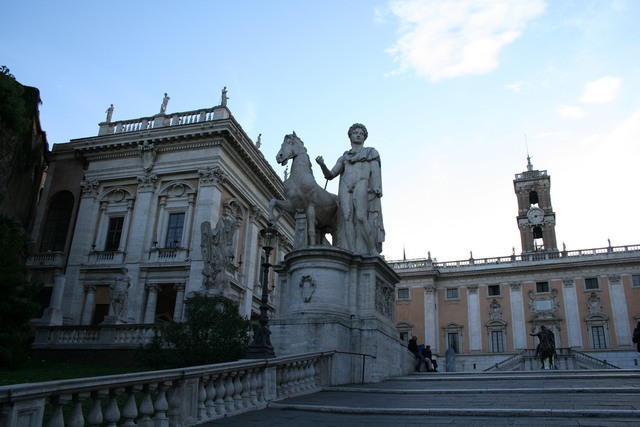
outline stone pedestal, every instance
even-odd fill
[[[286,256],[281,267],[276,270],[279,274],[279,311],[276,319],[271,320],[271,340],[277,356],[317,351],[338,351],[333,363],[334,377],[337,384],[361,382],[363,377],[362,369],[364,353],[364,382],[376,382],[390,376],[406,374],[410,369],[413,358],[400,339],[394,323],[395,285],[400,278],[380,256],[359,256],[338,248],[322,246],[314,246],[294,251]]]

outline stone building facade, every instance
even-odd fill
[[[550,177],[547,171],[534,170],[529,161],[527,171],[515,175],[514,188],[518,201],[517,223],[522,237],[522,253],[500,257],[441,262],[429,258],[390,262],[402,279],[396,288],[396,314],[397,327],[404,339],[416,334],[419,343],[424,343],[441,355],[450,347],[458,349],[457,369],[470,371],[486,369],[527,349],[536,349],[537,338],[529,334],[542,324],[554,332],[557,348],[564,348],[606,361],[619,367],[636,368],[640,360],[632,344],[632,332],[640,317],[640,245],[618,246],[571,251],[557,248],[555,232],[555,214],[551,208]]]
[[[35,346],[43,348],[100,347],[133,347],[153,335],[152,325],[161,320],[183,320],[184,302],[193,292],[205,291],[203,271],[216,271],[218,290],[239,303],[241,314],[249,317],[258,310],[260,290],[260,265],[263,258],[258,232],[267,224],[267,207],[271,198],[284,198],[282,182],[224,104],[216,107],[173,114],[162,113],[153,116],[123,121],[100,123],[99,135],[54,145],[51,155],[49,171],[38,210],[32,237],[39,251],[27,261],[31,277],[44,283],[51,292],[50,303],[39,323]],[[291,248],[293,227],[292,219],[282,218],[272,262],[279,262]],[[211,255],[211,241],[224,241],[224,250]]]

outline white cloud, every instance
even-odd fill
[[[523,82],[516,82],[512,83],[506,84],[503,86],[507,89],[517,93],[521,92],[523,84]]]
[[[585,103],[607,103],[613,101],[617,96],[623,79],[613,76],[606,76],[586,84],[583,94],[579,101]]]
[[[390,3],[390,11],[399,18],[401,36],[388,51],[400,66],[394,73],[413,69],[421,76],[431,81],[472,74],[483,74],[494,70],[498,65],[498,57],[502,48],[519,37],[528,22],[543,12],[546,6],[544,0],[395,0]]]
[[[568,105],[558,105],[555,111],[561,116],[566,118],[573,119],[579,119],[585,116],[586,113],[580,107]]]

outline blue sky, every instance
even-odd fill
[[[426,256],[428,250],[440,260],[468,258],[470,249],[476,258],[507,254],[520,250],[512,178],[526,166],[525,133],[535,168],[547,169],[552,177],[552,203],[557,215],[557,238],[571,249],[605,246],[609,237],[614,245],[640,243],[637,190],[640,149],[640,1],[461,0],[409,1],[265,1],[13,2],[1,5],[0,59],[22,83],[40,88],[43,101],[41,119],[51,144],[96,134],[108,104],[115,104],[114,121],[157,114],[164,91],[171,96],[167,112],[192,110],[218,104],[222,86],[229,87],[229,107],[247,133],[255,139],[262,132],[262,150],[278,173],[284,170],[273,160],[285,134],[295,129],[313,157],[321,155],[331,164],[348,147],[347,128],[354,122],[363,122],[369,129],[367,144],[376,147],[382,156],[385,224],[387,237],[383,253],[388,259],[401,259],[404,247],[409,258]],[[315,169],[316,179],[323,185],[319,168]],[[337,182],[327,188],[337,192]]]

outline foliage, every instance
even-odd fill
[[[154,340],[141,351],[141,356],[145,362],[155,368],[169,368],[226,362],[240,359],[244,356],[248,342],[249,321],[243,318],[239,313],[237,304],[222,296],[196,295],[185,302],[186,321],[182,323],[172,321],[165,324]]]
[[[27,353],[31,331],[29,320],[38,313],[39,305],[35,303],[40,287],[26,280],[26,271],[24,263],[26,259],[28,238],[18,224],[7,216],[0,214],[0,368],[14,368],[26,360]]]
[[[0,129],[4,129],[16,134],[20,134],[28,130],[29,123],[26,103],[24,97],[24,87],[16,81],[14,77],[5,65],[0,68]]]

